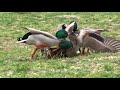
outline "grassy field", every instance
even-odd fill
[[[111,32],[104,32],[103,35],[113,37],[120,40],[120,13],[118,12],[0,12],[0,78],[120,78],[120,53],[91,53],[90,55],[86,56],[80,56],[69,58],[62,58],[45,60],[45,58],[41,57],[41,53],[38,51],[35,58],[31,63],[30,60],[30,55],[34,48],[34,46],[29,46],[22,44],[20,44],[16,43],[17,39],[17,37],[24,35],[26,31],[22,28],[24,27],[28,27],[37,29],[49,32],[55,35],[56,30],[58,25],[62,23],[68,23],[73,20],[77,21],[78,25],[78,28],[82,29],[83,28],[91,27],[96,28],[101,28],[109,30]]]

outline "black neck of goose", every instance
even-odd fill
[[[66,27],[64,23],[62,26],[62,29],[66,29]]]
[[[17,41],[21,41],[26,39],[31,35],[33,34],[30,32],[26,33],[23,37],[19,37],[18,36]],[[26,41],[25,41],[21,43],[26,43]]]
[[[23,40],[27,39],[31,34],[32,36],[32,33],[30,32],[26,33],[22,38],[22,40]]]

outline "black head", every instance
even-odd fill
[[[18,36],[17,41],[21,41],[22,39],[23,38],[19,37]]]
[[[33,34],[30,32],[26,33],[23,37],[19,37],[18,36],[17,41],[25,40],[26,39],[31,35]],[[24,43],[27,41],[23,42]]]
[[[23,39],[20,37],[16,39],[19,41],[21,41]],[[21,43],[26,43],[26,41],[25,41]]]
[[[62,26],[62,29],[65,29],[66,27],[66,25],[64,23]]]

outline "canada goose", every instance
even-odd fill
[[[82,47],[87,47],[96,51],[97,52],[119,52],[120,50],[120,41],[118,40],[116,40],[112,38],[107,38],[102,36],[98,34],[93,32],[94,31],[90,32],[92,31],[82,30],[80,30],[80,32],[77,37],[77,39],[79,42],[79,46]]]
[[[68,31],[66,32],[71,33],[73,32],[76,36],[74,37],[77,37],[77,41],[75,42],[77,42],[76,46],[77,44],[76,49],[79,50],[77,49],[81,47],[86,48],[84,47],[89,48],[96,51],[97,52],[119,52],[120,50],[120,40],[116,40],[112,38],[108,37],[108,38],[101,36],[101,32],[105,31],[109,31],[108,30],[100,29],[95,29],[89,28],[80,30],[76,28],[77,29],[72,30],[74,29],[69,30],[71,29],[66,30]],[[78,23],[74,24],[74,25],[78,25],[76,24]],[[70,37],[70,34],[69,35]]]

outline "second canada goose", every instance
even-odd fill
[[[120,40],[116,40],[112,38],[108,38],[101,36],[101,32],[106,31],[108,30],[98,29],[93,29],[91,28],[79,30],[77,28],[73,30],[74,29],[71,29],[67,30],[68,33],[70,33],[74,32],[77,38],[77,44],[76,48],[78,51],[78,48],[83,47],[89,48],[96,51],[97,52],[119,52],[120,50]],[[77,25],[77,24],[78,23],[74,24]]]
[[[120,41],[118,40],[116,40],[112,38],[107,38],[99,35],[99,34],[87,32],[85,31],[81,32],[80,32],[78,36],[77,37],[77,38],[79,42],[79,46],[82,47],[87,47],[96,51],[97,52],[119,52],[120,50]]]

